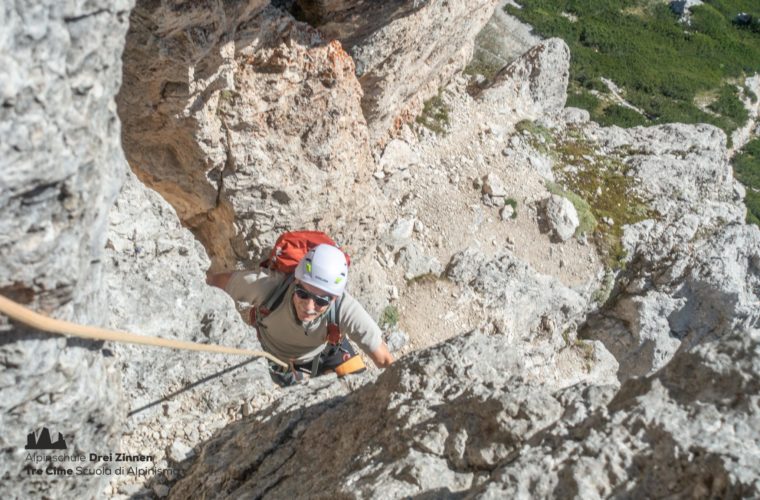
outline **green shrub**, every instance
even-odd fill
[[[399,312],[397,308],[392,305],[388,305],[384,310],[379,321],[379,326],[384,329],[391,328],[397,325],[399,320]]]
[[[566,106],[579,108],[588,110],[590,113],[594,113],[596,109],[600,107],[600,102],[598,98],[587,92],[582,91],[578,92],[568,93],[568,97],[566,102]]]
[[[734,172],[737,179],[745,186],[746,190],[745,204],[747,208],[747,222],[756,224],[760,226],[760,139],[754,139],[747,144],[734,158],[733,162]]]
[[[603,125],[617,125],[623,127],[630,127],[642,125],[645,125],[648,121],[646,117],[629,108],[618,105],[613,105],[604,109],[601,115],[597,117],[597,121]]]
[[[715,112],[722,115],[727,118],[733,119],[737,125],[743,124],[748,119],[748,112],[739,98],[737,86],[725,84],[721,88],[717,100],[712,103],[708,108]]]
[[[707,122],[722,128],[729,134],[746,119],[733,90],[725,82],[760,71],[760,37],[750,29],[732,24],[737,12],[747,12],[757,19],[760,9],[756,0],[706,0],[705,4],[693,8],[690,27],[681,23],[665,2],[638,0],[627,2],[608,0],[522,0],[520,9],[510,5],[505,8],[509,13],[529,24],[542,36],[563,38],[570,47],[572,56],[570,72],[571,90],[568,96],[568,105],[587,109],[593,118],[601,123],[625,126],[674,122],[694,123]],[[615,106],[603,107],[588,91],[606,92],[600,81],[601,77],[608,77],[625,91],[626,99],[636,107],[644,111],[645,117],[636,116]],[[693,98],[698,92],[720,90],[721,98],[713,110],[720,115],[715,116],[697,109]],[[561,16],[561,12],[570,12],[578,18],[573,24]]]
[[[444,135],[449,124],[449,107],[444,101],[440,93],[424,102],[422,113],[416,119],[417,122],[437,134]]]

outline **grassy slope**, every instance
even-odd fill
[[[706,0],[704,5],[693,8],[690,27],[681,24],[665,2],[651,0],[522,0],[523,9],[507,7],[509,13],[532,25],[541,36],[559,36],[567,42],[573,55],[568,105],[588,109],[595,121],[607,125],[634,126],[673,122],[714,124],[729,134],[747,120],[747,113],[739,100],[737,87],[746,75],[760,72],[760,21],[741,27],[732,22],[738,12],[750,13],[756,21],[760,16],[760,3],[756,0]],[[643,111],[644,115],[597,97],[608,92],[600,77],[609,78],[623,89],[626,100]],[[743,175],[736,175],[748,188],[748,194],[760,188],[760,157],[752,156],[755,162],[743,163]],[[748,196],[747,204],[752,212],[751,201]],[[755,222],[760,213],[754,212]]]

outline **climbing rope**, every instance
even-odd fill
[[[265,352],[176,340],[137,335],[132,333],[104,329],[96,327],[77,324],[61,320],[53,319],[37,313],[5,297],[0,296],[0,312],[17,321],[39,330],[50,333],[68,335],[89,339],[163,347],[194,351],[210,352],[259,357],[264,357],[287,369],[288,365],[270,354]]]

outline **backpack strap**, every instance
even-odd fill
[[[289,274],[270,294],[266,299],[263,304],[256,306],[251,309],[251,323],[257,327],[261,324],[259,323],[272,312],[277,309],[282,302],[286,292],[294,279],[294,274]]]
[[[333,345],[340,345],[342,339],[342,335],[340,329],[340,309],[343,298],[343,294],[333,304],[328,312],[327,337],[327,342]]]

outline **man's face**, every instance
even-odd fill
[[[293,295],[293,303],[298,319],[303,322],[309,322],[315,320],[328,309],[335,297],[323,291],[318,288],[296,280],[296,291]],[[319,298],[330,300],[326,303]]]

